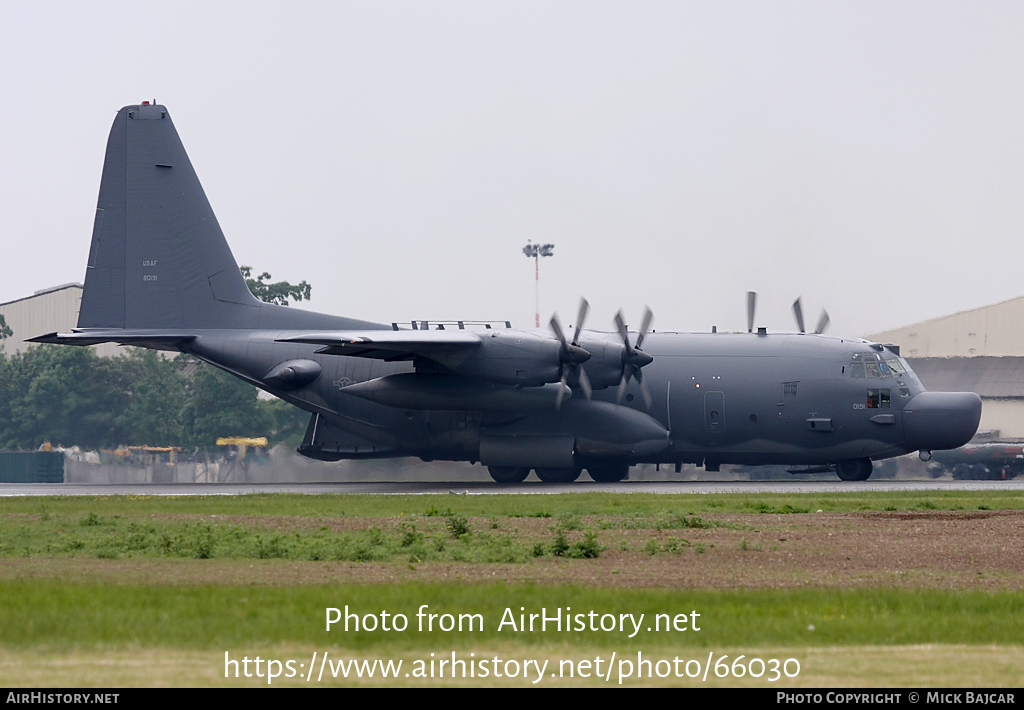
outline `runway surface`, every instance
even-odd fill
[[[105,496],[109,495],[202,496],[258,494],[267,493],[413,495],[444,494],[478,495],[501,494],[553,494],[597,492],[664,494],[771,493],[825,493],[871,491],[889,492],[900,491],[1024,491],[1024,481],[888,480],[876,482],[840,482],[768,481],[734,482],[626,482],[610,484],[579,482],[568,484],[527,483],[512,485],[503,485],[494,483],[420,482],[282,483],[214,484],[0,484],[0,497],[23,496]]]

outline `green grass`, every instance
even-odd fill
[[[583,515],[627,515],[654,516],[729,513],[790,514],[808,512],[843,512],[895,510],[977,510],[1024,509],[1024,491],[920,491],[816,493],[717,494],[585,493],[503,495],[360,495],[338,494],[307,495],[295,494],[257,494],[237,496],[72,496],[0,498],[0,515],[108,516],[130,512],[135,515],[225,515],[333,517],[390,517],[400,515],[486,517],[490,516],[560,518]]]
[[[281,531],[266,527],[274,520],[261,518],[241,524],[194,521],[150,517],[138,519],[116,515],[109,518],[91,513],[78,519],[52,515],[47,519],[0,519],[0,557],[86,557],[106,559],[156,558],[227,559],[278,559],[304,561],[440,561],[494,563],[524,562],[537,555],[533,552],[534,540],[522,540],[508,532],[488,530],[471,530],[468,519],[460,516],[453,516],[425,531],[415,523],[401,522],[386,529],[376,526],[337,533],[326,526],[309,529]],[[542,554],[548,554],[554,545],[555,534],[542,543]]]
[[[0,646],[7,649],[46,648],[59,651],[96,647],[155,647],[207,649],[288,643],[375,650],[474,648],[491,643],[581,646],[627,650],[660,646],[706,648],[767,645],[797,647],[910,644],[1019,644],[1024,635],[1024,592],[951,592],[928,590],[766,590],[712,591],[634,589],[623,595],[621,590],[564,586],[452,585],[406,583],[394,585],[273,587],[269,586],[190,586],[69,584],[55,579],[0,583]],[[645,614],[641,631],[631,639],[622,631],[528,631],[496,630],[507,607],[518,622],[520,613],[540,613],[542,606],[551,614],[559,607],[571,607],[572,614]],[[325,608],[347,606],[358,615],[405,614],[410,623],[406,632],[346,631],[341,623],[325,631]],[[428,613],[482,614],[484,631],[417,631],[416,613],[421,604],[429,604]],[[689,614],[695,610],[700,631],[645,631],[656,614]]]
[[[872,648],[1019,647],[1024,634],[1024,593],[914,589],[732,589],[723,591],[464,582],[346,585],[346,565],[332,561],[389,562],[359,569],[402,570],[418,561],[529,564],[537,557],[583,558],[577,563],[548,559],[545,565],[577,565],[589,570],[601,568],[588,560],[626,533],[605,530],[658,530],[630,543],[637,552],[660,556],[655,562],[686,564],[686,556],[717,552],[700,540],[704,528],[743,530],[780,525],[776,516],[837,512],[884,511],[929,515],[934,511],[1024,509],[1024,494],[1015,491],[885,493],[668,495],[587,493],[558,495],[470,496],[255,495],[234,497],[97,496],[0,499],[0,551],[8,581],[0,582],[0,649],[10,655],[12,678],[22,678],[22,666],[54,653],[56,671],[39,671],[46,684],[74,658],[106,658],[103,654],[172,652],[221,658],[224,649],[349,649],[382,657],[491,648],[524,649],[552,657],[598,649],[623,652],[665,649],[706,653],[723,649],[841,649],[857,662]],[[540,613],[542,607],[582,613],[645,615],[641,632],[569,631],[526,632],[496,629],[505,613]],[[325,608],[347,606],[358,614],[405,613],[411,624],[406,632],[325,630]],[[432,614],[481,614],[485,621],[484,631],[416,631],[416,612],[423,603]],[[174,577],[179,569],[209,570],[217,566],[229,581],[232,569],[245,567],[248,580],[267,574],[268,583],[193,584]],[[645,631],[655,614],[688,614],[698,612],[700,631]],[[111,584],[76,580],[66,557],[115,559],[91,564],[113,575]],[[282,569],[322,571],[336,585],[292,584]],[[858,677],[841,656],[830,668],[830,685]],[[737,534],[732,545],[756,558],[758,545]],[[165,683],[194,677],[186,664],[161,680]],[[972,683],[950,664],[945,682]],[[23,564],[9,557],[50,558]],[[173,559],[186,561],[137,563],[132,560]]]
[[[114,559],[145,557],[276,559],[319,561],[389,561],[526,562],[540,556],[596,557],[602,546],[591,531],[617,529],[682,530],[721,527],[745,531],[754,529],[750,523],[718,519],[727,514],[788,515],[817,511],[962,511],[1018,508],[1024,505],[1024,494],[1017,492],[916,491],[889,493],[726,495],[591,494],[454,496],[278,495],[262,494],[233,497],[175,497],[119,496],[25,498],[0,498],[0,557],[88,557]],[[548,534],[525,537],[517,532],[518,519],[552,518]]]

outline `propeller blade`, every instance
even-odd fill
[[[574,365],[578,365],[590,359],[591,354],[586,350],[568,342],[561,327],[556,315],[552,316],[549,324],[556,337],[560,342],[561,346],[560,353],[560,362]]]
[[[572,345],[578,345],[580,333],[581,333],[585,319],[589,309],[589,303],[584,297],[581,301],[577,319],[575,326],[575,330],[574,337],[572,341]]]
[[[815,332],[816,334],[820,334],[824,333],[830,323],[830,319],[828,313],[823,309],[822,313],[819,319]]]
[[[556,400],[555,405],[556,411],[560,411],[560,408],[566,392],[566,379],[564,373],[560,382],[561,386],[556,396]]]
[[[556,409],[560,409],[561,404],[566,394],[567,379],[572,378],[580,387],[589,400],[591,396],[592,388],[588,378],[580,366],[591,358],[591,353],[577,345],[582,327],[589,305],[586,300],[582,299],[577,323],[572,343],[568,342],[556,314],[550,319],[550,327],[561,345],[559,357],[561,364],[561,377],[560,381],[563,386],[556,398]]]
[[[638,336],[636,346],[631,345],[627,329],[620,310],[616,315],[615,320],[616,327],[626,349],[622,357],[622,378],[619,385],[617,394],[619,403],[622,401],[630,378],[635,378],[639,384],[642,384],[642,374],[641,369],[653,361],[654,357],[638,349],[653,319],[653,315],[650,308],[646,308],[641,331]]]
[[[620,310],[615,316],[615,323],[619,334],[626,348],[627,355],[632,355],[633,351],[633,348],[629,341],[627,329]]]
[[[580,366],[579,371],[579,385],[585,396],[589,401],[592,397],[592,387],[588,377],[584,369]]]
[[[806,333],[802,309],[801,300],[799,297],[793,302],[793,311],[797,322],[798,328],[800,333]]]
[[[747,294],[747,315],[748,333],[753,332],[754,321],[757,297],[757,293],[750,290]]]
[[[555,313],[550,320],[549,325],[558,340],[565,346],[567,342],[557,317]]]
[[[635,347],[639,349],[645,336],[653,319],[653,313],[650,308],[645,306],[645,311],[641,326],[640,331]]]
[[[652,406],[652,398],[649,390],[646,384],[643,380],[638,380],[640,385],[640,389],[642,397],[645,403],[647,410],[650,410]]]

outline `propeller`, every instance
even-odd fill
[[[796,319],[799,332],[804,333],[806,332],[805,328],[801,302],[801,298],[799,296],[794,302],[792,306],[795,318]]]
[[[653,318],[653,314],[650,308],[646,308],[637,340],[635,345],[631,345],[621,311],[616,314],[615,319],[616,327],[625,347],[622,359],[623,373],[618,389],[617,397],[619,404],[622,401],[630,378],[634,378],[639,385],[646,407],[650,409],[652,400],[649,390],[643,381],[642,368],[653,361],[653,357],[641,350],[642,343]]]
[[[570,379],[581,389],[588,400],[592,397],[592,388],[582,364],[591,358],[591,354],[578,345],[580,335],[590,304],[582,298],[575,327],[574,337],[570,343],[567,339],[555,313],[550,320],[550,327],[561,344],[559,356],[561,365],[561,377],[560,381],[563,386],[556,398],[556,409],[560,409],[564,396],[564,388]]]
[[[817,334],[823,334],[829,325],[830,323],[830,318],[827,312],[823,309],[815,330],[814,332]]]
[[[800,333],[806,333],[801,302],[799,297],[793,302],[793,310]],[[821,334],[825,332],[830,322],[830,318],[826,310],[823,309],[814,332],[816,334]]]

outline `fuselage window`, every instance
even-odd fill
[[[869,389],[867,392],[867,409],[884,408],[890,408],[891,399],[889,387],[881,389]]]

